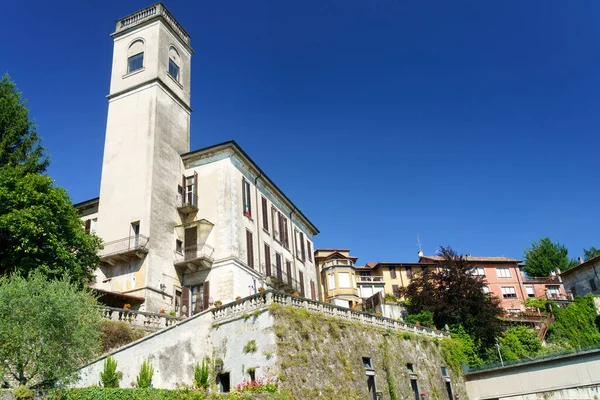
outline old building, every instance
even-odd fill
[[[560,274],[565,288],[573,296],[583,296],[589,293],[600,294],[600,256],[597,256],[586,261],[581,260],[580,264]]]
[[[89,231],[93,231],[105,242],[94,286],[108,303],[118,306],[128,303],[134,308],[147,311],[172,310],[183,316],[198,313],[217,301],[226,302],[255,293],[260,287],[268,286],[296,291],[307,297],[317,298],[317,273],[312,259],[313,237],[319,231],[300,210],[235,142],[231,141],[190,152],[190,86],[192,49],[190,36],[160,2],[118,20],[113,35],[114,47],[102,175],[99,197],[76,205]]]
[[[321,294],[320,299],[337,305],[351,308],[361,303],[362,301],[358,290],[356,278],[357,278],[355,264],[357,257],[349,255],[349,249],[336,249],[324,248],[315,250],[314,255],[315,262],[319,273],[319,290]]]

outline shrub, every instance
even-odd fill
[[[243,349],[244,353],[253,353],[257,351],[257,347],[256,342],[255,340],[250,340],[244,347]]]
[[[555,317],[555,321],[549,328],[547,336],[548,342],[577,349],[592,346],[596,346],[600,344],[600,333],[597,328],[595,321],[597,314],[594,302],[593,295],[587,295],[584,297],[576,297],[575,301],[566,308],[561,308],[552,303],[552,309]]]
[[[209,368],[208,361],[205,357],[202,362],[202,366],[197,362],[194,369],[194,384],[197,388],[201,388],[206,389],[208,388],[210,382],[209,377]]]
[[[420,313],[408,315],[405,319],[405,323],[419,324],[425,327],[434,328],[435,324],[433,320],[433,314],[429,311],[421,311]]]
[[[267,379],[262,377],[253,381],[244,379],[241,384],[240,384],[235,387],[235,391],[239,392],[262,393],[277,393],[278,389],[276,378],[271,378]]]
[[[34,395],[34,392],[30,389],[24,385],[19,385],[14,391],[14,395],[15,399],[20,400],[33,399]]]
[[[128,323],[121,321],[101,320],[100,325],[102,340],[102,351],[105,353],[111,350],[125,345],[144,337],[145,334],[143,330],[131,327]]]
[[[136,384],[138,388],[147,388],[151,387],[154,370],[152,366],[149,361],[150,360],[145,360],[142,364],[140,371],[136,379]]]
[[[108,388],[119,388],[119,381],[122,376],[122,373],[117,371],[117,361],[110,356],[105,359],[104,366],[104,370],[100,374],[101,383],[103,387]]]
[[[470,367],[474,367],[482,365],[483,363],[477,352],[477,347],[471,337],[466,332],[462,326],[458,325],[451,328],[451,338],[446,338],[442,339],[442,352],[445,362],[451,369],[457,373],[460,373],[462,364],[464,364]]]

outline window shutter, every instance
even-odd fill
[[[396,279],[397,278],[396,271],[395,267],[390,267],[390,275],[392,279]]]
[[[287,226],[287,220],[286,218],[282,216],[283,224],[283,235],[284,239],[283,244],[284,242],[285,247],[289,249],[289,240]]]
[[[254,262],[253,264],[254,259],[253,254],[253,243],[252,232],[251,232],[247,230],[247,263],[250,268],[254,268]]]
[[[187,192],[187,188],[186,184],[187,184],[185,175],[182,175],[182,185],[181,183],[182,190],[180,202],[181,205],[185,205],[186,194]]]
[[[310,241],[307,240],[306,242],[307,252],[308,260],[312,262],[312,250]]]
[[[299,271],[299,279],[300,289],[300,293],[304,298],[305,292],[304,285],[303,272],[301,271]]]
[[[248,214],[247,203],[247,195],[246,186],[247,182],[246,182],[245,178],[242,178],[242,185],[243,203],[243,214],[246,215]]]
[[[207,310],[209,308],[210,290],[209,281],[205,281],[203,284],[203,310]]]
[[[193,199],[194,205],[198,206],[197,205],[198,187],[198,176],[197,172],[194,172],[194,181],[193,194],[195,198]]]
[[[311,288],[311,296],[312,300],[316,300],[316,294],[315,285],[314,281],[311,280],[310,284]]]
[[[89,219],[85,221],[85,232],[86,234],[90,234],[91,228],[91,220]]]
[[[267,231],[269,231],[268,216],[268,210],[267,201],[265,197],[262,197],[262,212],[263,224],[263,228]]]
[[[288,277],[288,282],[291,286],[292,284],[292,280],[293,278],[292,273],[291,262],[286,260],[286,269]]]
[[[305,251],[304,236],[302,232],[299,233],[300,237],[301,257],[301,260],[304,261],[305,261],[306,257],[305,256]]]
[[[280,280],[282,280],[282,268],[281,259],[281,255],[282,254],[276,253],[276,268],[277,278]]]
[[[270,251],[270,247],[266,244],[264,245],[265,251],[265,262],[266,272],[265,270],[266,276],[271,276],[271,264]]]
[[[393,291],[394,296],[398,298],[400,297],[400,294],[399,285],[392,285]]]
[[[188,287],[184,286],[182,286],[181,306],[181,310],[180,315],[186,317],[190,316],[189,315],[190,299],[190,292]]]

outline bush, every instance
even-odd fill
[[[408,323],[415,324],[420,323],[420,325],[425,327],[434,328],[435,324],[433,318],[433,314],[429,311],[421,311],[420,313],[414,314],[410,314],[405,318],[405,322]]]
[[[133,328],[127,323],[123,321],[113,321],[104,319],[100,322],[100,326],[102,338],[102,352],[106,353],[113,349],[121,347],[132,342],[140,339],[146,335],[143,330],[137,328]]]
[[[210,383],[209,376],[209,368],[207,359],[205,358],[202,362],[201,366],[197,363],[194,369],[194,383],[197,388],[207,389]]]
[[[19,385],[14,391],[14,395],[15,399],[20,400],[32,399],[34,396],[34,392],[30,389],[23,385]]]
[[[500,340],[500,347],[503,358],[506,361],[518,360],[531,357],[534,357],[540,353],[542,349],[542,345],[537,336],[536,332],[531,329],[524,326],[515,326],[506,330]]]
[[[117,361],[110,356],[105,359],[104,366],[104,370],[100,374],[101,384],[106,388],[119,388],[119,381],[122,376],[122,373],[117,371]]]
[[[149,361],[150,360],[145,360],[142,364],[139,375],[136,378],[137,388],[147,388],[151,387],[154,370]]]
[[[597,312],[595,307],[593,295],[587,295],[584,297],[576,297],[575,301],[566,308],[562,308],[552,303],[552,308],[555,318],[555,322],[548,328],[547,341],[551,343],[558,344],[564,347],[578,349],[592,346],[596,346],[600,344],[600,333],[596,325]]]
[[[48,400],[154,400],[227,400],[225,399],[237,400],[255,398],[255,397],[240,396],[240,393],[225,393],[217,394],[215,393],[207,394],[203,391],[193,390],[188,389],[178,390],[157,389],[151,388],[141,389],[137,388],[129,389],[90,387],[88,388],[64,389],[59,389],[51,390],[48,394]],[[278,393],[263,392],[259,398],[262,400],[283,400],[288,398]],[[253,396],[251,393],[247,396]]]
[[[482,366],[483,362],[477,352],[477,347],[471,337],[466,332],[462,326],[458,325],[451,328],[451,338],[446,338],[442,339],[442,352],[445,362],[451,369],[457,373],[460,373],[462,369],[462,364],[472,367]]]

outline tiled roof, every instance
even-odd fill
[[[469,261],[482,262],[519,262],[521,261],[513,258],[505,257],[492,257],[470,256],[465,256],[465,259]],[[436,261],[441,261],[445,258],[441,256],[422,256],[421,259],[428,259]]]

